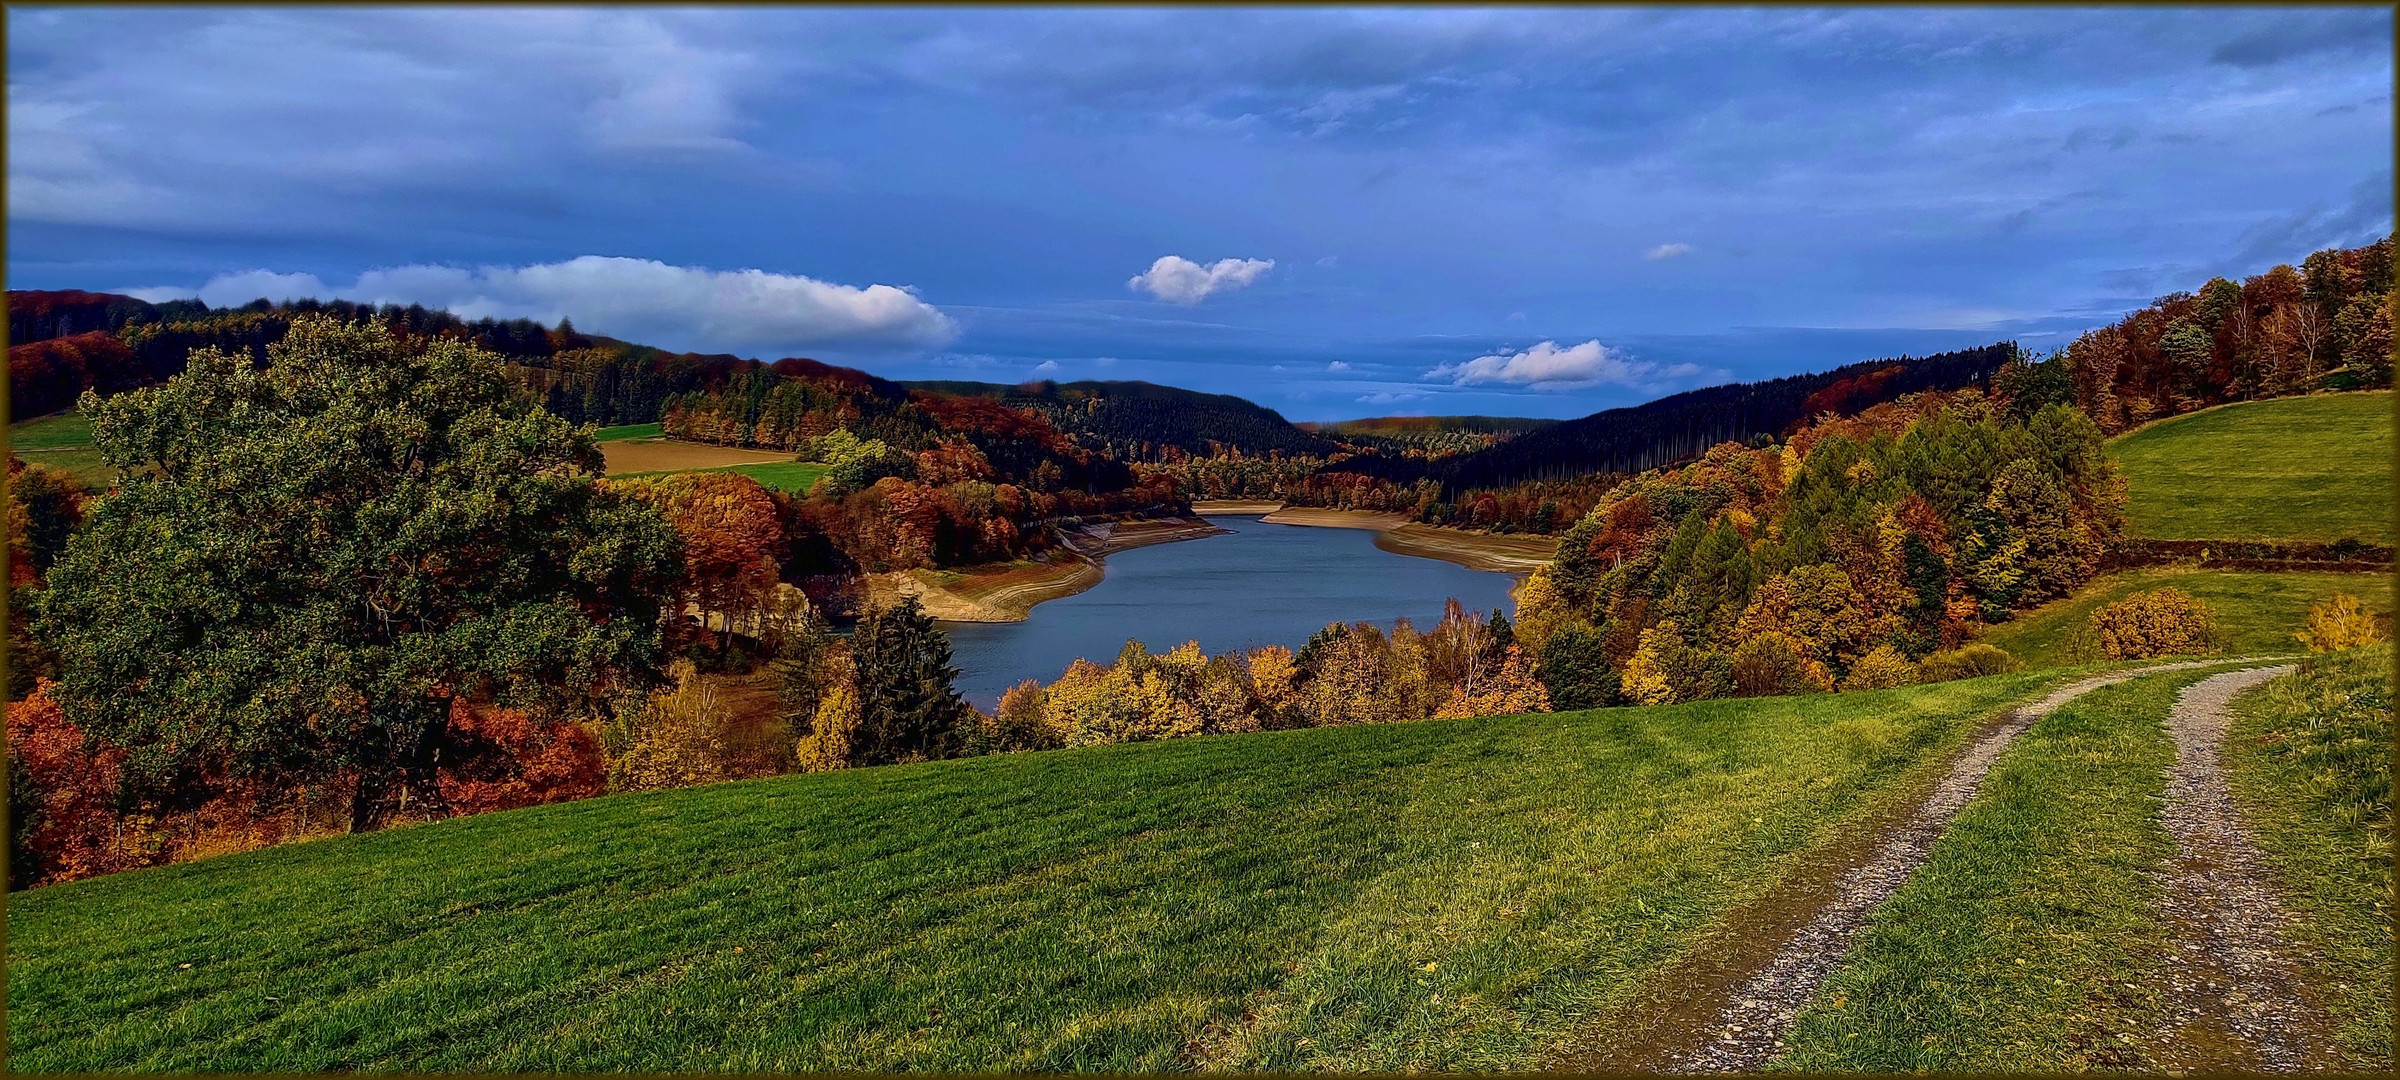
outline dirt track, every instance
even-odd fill
[[[1650,994],[1604,1025],[1588,1028],[1560,1066],[1573,1071],[1626,1072],[1736,1072],[1757,1070],[1781,1051],[1787,1026],[1847,953],[1852,939],[1874,909],[1902,887],[1958,812],[1973,798],[1993,763],[2018,734],[2065,703],[2093,689],[2140,676],[2205,666],[2212,662],[2181,662],[2092,677],[2072,683],[2009,713],[1980,733],[1927,794],[1793,872],[1758,900],[1724,920],[1733,932],[1703,944],[1670,969],[1650,979]]]
[[[2260,853],[2236,811],[2219,762],[2231,700],[2242,691],[2293,669],[2284,666],[2237,670],[2202,680],[2183,691],[2167,722],[2178,752],[2168,777],[2162,820],[2179,851],[2158,873],[2163,911],[2175,933],[2160,997],[2170,1010],[2165,1023],[2152,1037],[2148,1056],[2153,1067],[2180,1072],[2316,1071],[2342,1068],[2329,1022],[2291,963],[2282,930],[2292,921]]]

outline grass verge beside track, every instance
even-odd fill
[[[2157,817],[2174,748],[2162,725],[2183,686],[2235,665],[2148,677],[2095,691],[2060,708],[2018,738],[1908,883],[1874,915],[1847,958],[1794,1023],[1776,1070],[1898,1072],[2055,1072],[2138,1065],[2137,1045],[2157,1007],[2149,978],[2169,941],[2148,871],[2175,850]]]
[[[2302,947],[2301,964],[2321,986],[2348,1064],[2363,1070],[2387,1072],[2393,1067],[2392,936],[2391,645],[2311,658],[2302,668],[2238,700],[2223,756],[2229,784],[2297,919],[2291,935]]]

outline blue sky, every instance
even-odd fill
[[[2013,338],[2044,349],[2162,294],[2392,229],[2392,14],[2388,8],[1804,9],[264,9],[9,9],[9,285],[243,300],[309,294],[441,304],[471,315],[530,316],[675,349],[818,357],[901,378],[1134,378],[1244,395],[1301,420],[1408,412],[1571,416],[1711,383]]]

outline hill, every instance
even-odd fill
[[[1305,431],[1341,435],[1391,435],[1416,432],[1453,431],[1481,434],[1519,434],[1555,425],[1562,422],[1555,419],[1466,415],[1462,416],[1398,416],[1365,418],[1331,422],[1299,422],[1294,425]]]
[[[913,389],[945,394],[991,398],[1013,407],[1036,410],[1062,431],[1097,449],[1105,449],[1124,460],[1154,460],[1169,447],[1194,456],[1208,456],[1224,448],[1255,456],[1277,451],[1287,455],[1324,455],[1339,449],[1332,443],[1291,423],[1277,412],[1236,396],[1204,393],[1140,381],[1085,380],[1067,383],[1048,381],[1011,385],[964,381],[916,381],[905,384]]]
[[[2134,593],[2173,586],[2212,608],[2229,654],[2284,654],[2302,650],[2293,635],[2306,623],[2310,606],[2342,591],[2361,599],[2367,610],[2387,616],[2393,608],[2388,576],[2379,574],[2310,572],[2256,572],[2175,567],[2155,567],[2102,576],[2075,594],[1984,630],[1977,639],[2006,650],[2032,669],[2086,662],[2097,658],[2086,651],[2090,612]]]
[[[2175,540],[2337,541],[2346,538],[2387,545],[2393,541],[2394,395],[2384,391],[2283,398],[2234,404],[2164,420],[2112,440],[2110,452],[2127,476],[2127,532],[2140,537]]]
[[[1910,392],[1954,389],[1987,382],[2017,350],[2012,341],[1926,357],[1866,361],[1823,372],[1686,391],[1637,406],[1608,410],[1543,428],[1477,452],[1442,461],[1381,458],[1339,463],[1328,468],[1354,472],[1405,485],[1427,475],[1440,480],[1447,492],[1598,473],[1633,473],[1692,457],[1719,443],[1780,435],[1802,421],[1825,412],[1853,412]]]
[[[298,844],[32,890],[10,898],[8,1046],[17,1070],[321,1070],[1072,1069],[1522,1067],[1717,923],[1926,783],[1980,723],[2048,681],[2024,674],[1879,692],[1203,738],[845,771],[567,803]]]

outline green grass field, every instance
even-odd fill
[[[599,442],[606,442],[645,438],[661,437],[664,429],[660,423],[654,423],[625,425],[599,428],[594,439]]]
[[[2155,912],[2156,887],[2144,872],[2174,852],[2154,810],[2175,752],[2161,724],[2181,688],[2211,673],[2199,671],[2149,677],[2092,692],[2038,722],[1997,760],[1977,799],[1964,808],[1906,885],[1876,912],[1846,958],[1795,1022],[1776,1069],[1807,1071],[2067,1072],[2137,1064],[2128,1041],[2149,1030],[2159,1002],[2128,984],[2144,984],[2167,949],[2167,931]]]
[[[2387,644],[2312,659],[2303,669],[2240,699],[2223,755],[2230,785],[2271,867],[2282,880],[2287,905],[2298,919],[2290,932],[2308,947],[2299,956],[2325,992],[2322,996],[2337,1024],[2342,1050],[2350,1066],[2389,1073],[2393,1063],[2392,823],[2391,784],[2392,650]]]
[[[93,443],[90,422],[77,409],[20,422],[9,426],[10,449],[17,451],[58,449],[72,447],[90,447]]]
[[[2363,573],[2277,573],[2159,567],[2101,576],[2072,598],[2057,601],[1986,630],[1977,640],[1999,646],[2034,669],[2093,661],[2094,657],[2079,655],[2078,645],[2093,610],[2133,593],[2169,586],[2181,589],[2205,603],[2216,613],[2220,629],[2228,636],[2227,654],[2279,654],[2303,651],[2292,635],[2305,624],[2309,606],[2339,591],[2359,597],[2370,612],[2389,613],[2392,609],[2392,586],[2389,576]]]
[[[2128,532],[2146,538],[2333,541],[2345,538],[2388,544],[2393,541],[2394,398],[2391,391],[2318,395],[2235,404],[2163,421],[2112,441],[2110,449],[2129,481]]]
[[[806,462],[769,462],[756,464],[726,466],[703,469],[671,470],[624,474],[619,479],[630,479],[661,476],[690,472],[730,472],[752,477],[763,486],[796,494],[805,494],[816,481],[830,470],[825,464]]]
[[[1528,1065],[1820,845],[1839,839],[1937,771],[1979,721],[2053,680],[2016,675],[1879,692],[1207,738],[859,770],[591,800],[294,845],[35,890],[10,898],[7,1044],[16,1071],[186,1070],[1186,1069],[1493,1069]]]

